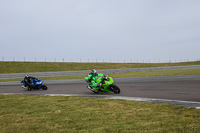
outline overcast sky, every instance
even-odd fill
[[[156,62],[194,60],[200,59],[200,0],[0,0],[0,56],[5,60],[13,60],[13,56],[17,60],[24,60],[24,56],[28,60],[45,60],[53,61],[55,57],[57,61],[62,61],[63,57],[67,61],[88,61],[109,61],[122,62],[126,61],[139,62]]]

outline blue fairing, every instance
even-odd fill
[[[41,86],[43,85],[43,81],[40,79],[35,79],[31,80],[31,83],[32,85]]]
[[[40,79],[35,78],[37,79],[32,79],[30,82],[31,85],[37,87],[37,88],[43,86],[44,86],[43,81]],[[22,81],[20,81],[22,85],[23,84],[25,87],[25,83]]]
[[[42,83],[44,82],[40,79],[36,78],[31,78],[33,79],[29,82],[28,83],[23,80],[19,82],[21,82],[21,84],[25,85],[21,87],[25,88],[23,87],[25,87],[30,91],[33,89],[40,89],[47,90],[47,86]]]

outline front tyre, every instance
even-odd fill
[[[43,85],[42,88],[43,90],[47,90],[48,89],[46,85]]]
[[[120,93],[120,89],[117,85],[113,84],[111,87],[111,89],[114,93],[119,94]]]

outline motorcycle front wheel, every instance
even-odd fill
[[[48,89],[46,85],[43,85],[42,88],[43,90],[47,90]]]
[[[113,84],[111,87],[111,89],[114,93],[119,94],[120,93],[120,89],[117,85]]]

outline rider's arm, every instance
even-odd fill
[[[102,73],[98,73],[98,77],[104,77],[104,74]]]

